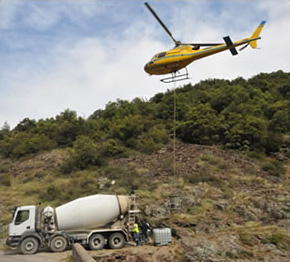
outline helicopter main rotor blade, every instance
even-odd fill
[[[186,45],[201,46],[215,46],[225,44],[223,43],[181,43],[182,45]]]
[[[175,45],[179,45],[179,42],[175,40],[171,33],[164,23],[162,21],[151,7],[149,4],[149,3],[146,2],[144,3],[146,6],[150,11],[153,15],[158,21],[161,25],[171,38],[174,41]]]

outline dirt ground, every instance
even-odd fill
[[[177,261],[181,261],[180,259],[182,255],[180,251],[180,247],[176,244],[171,244],[167,246],[157,246],[147,245],[138,247],[134,246],[128,246],[121,249],[112,250],[108,249],[104,249],[100,251],[88,251],[89,254],[98,262],[116,261],[137,262],[160,262]]]
[[[45,252],[40,252],[36,254],[32,255],[25,255],[21,254],[17,251],[12,250],[6,251],[2,251],[1,249],[0,254],[0,261],[3,262],[65,262],[70,261],[69,259],[73,251],[69,250],[64,252],[59,253]]]

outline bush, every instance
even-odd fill
[[[87,136],[79,136],[75,142],[73,144],[73,149],[70,154],[70,156],[66,162],[61,166],[60,171],[65,174],[67,174],[73,171],[86,169],[87,167],[92,166],[101,166],[105,164],[104,152],[103,151],[101,147],[90,138]]]
[[[244,245],[253,246],[256,244],[256,240],[254,235],[252,234],[247,233],[243,232],[239,234],[240,240]]]
[[[273,233],[273,234],[266,237],[262,239],[262,242],[265,244],[271,243],[271,244],[275,245],[279,248],[281,248],[285,250],[288,250],[289,246],[289,235],[288,235],[284,233],[281,232],[277,233]]]
[[[11,136],[6,136],[1,143],[1,154],[5,156],[6,157],[19,158],[28,154],[36,153],[43,150],[48,150],[52,148],[53,144],[53,143],[46,135],[42,134],[41,135],[22,132],[16,132],[9,135]]]
[[[9,175],[1,175],[0,182],[1,180],[1,185],[5,186],[9,186],[7,187],[11,186],[11,182],[10,177]]]
[[[114,139],[108,139],[102,143],[102,151],[103,155],[107,156],[108,157],[120,156],[125,155],[127,150],[126,149],[122,144],[122,143]]]
[[[265,158],[265,154],[260,152],[254,151],[247,151],[246,154],[248,157],[253,159],[260,160],[264,160]]]
[[[187,181],[192,184],[196,184],[200,182],[204,182],[211,183],[218,185],[220,185],[222,183],[220,179],[209,174],[202,174],[198,173],[192,174],[186,173],[188,174],[183,174],[183,178]]]
[[[61,194],[61,190],[56,186],[54,184],[50,184],[52,185],[49,185],[45,192],[44,191],[41,195],[41,198],[48,201],[53,201],[59,199]]]
[[[262,170],[267,172],[271,175],[273,176],[280,177],[284,174],[285,174],[285,168],[282,163],[276,160],[271,160],[273,161],[266,162],[266,163],[262,165]]]
[[[108,178],[112,180],[115,180],[118,187],[122,187],[127,189],[129,193],[132,190],[136,190],[143,187],[143,186],[147,184],[147,182],[134,167],[109,167],[103,170],[103,171]]]
[[[238,258],[237,254],[236,254],[231,251],[226,251],[225,254],[226,257],[232,259],[237,259]]]
[[[136,149],[144,153],[149,154],[153,153],[162,147],[167,143],[169,142],[169,136],[164,126],[162,125],[157,125],[152,128],[146,133],[143,133],[141,137],[137,141]]]
[[[211,108],[209,104],[200,104],[192,108],[188,114],[187,121],[181,122],[178,126],[176,130],[177,136],[184,142],[210,145],[216,143],[220,142],[220,136],[224,131],[225,128],[224,123],[224,119],[218,116],[217,112]]]
[[[74,163],[74,161],[70,158],[66,160],[60,167],[60,172],[63,174],[68,174],[72,172],[77,170],[77,168]]]

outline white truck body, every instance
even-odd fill
[[[119,248],[124,246],[126,241],[131,240],[135,221],[135,216],[139,211],[136,209],[135,196],[97,195],[93,195],[74,200],[57,208],[47,207],[43,210],[38,206],[25,206],[17,207],[13,216],[13,219],[9,226],[9,236],[6,241],[7,245],[14,247],[19,247],[23,254],[32,254],[37,252],[40,247],[50,247],[52,251],[57,252],[63,251],[70,245],[76,242],[86,245],[95,250],[102,249],[107,242],[111,248]]]
[[[92,229],[104,226],[110,222],[115,221],[121,215],[128,211],[128,207],[129,203],[123,208],[126,210],[120,210],[119,198],[113,195],[95,195],[81,198],[80,198],[56,208],[55,210],[58,228],[60,230],[67,230],[71,231],[73,230]]]

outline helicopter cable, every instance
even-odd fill
[[[176,81],[174,81],[173,94],[173,171],[174,177],[176,174]],[[173,75],[174,79],[176,76],[176,72],[174,72]]]

